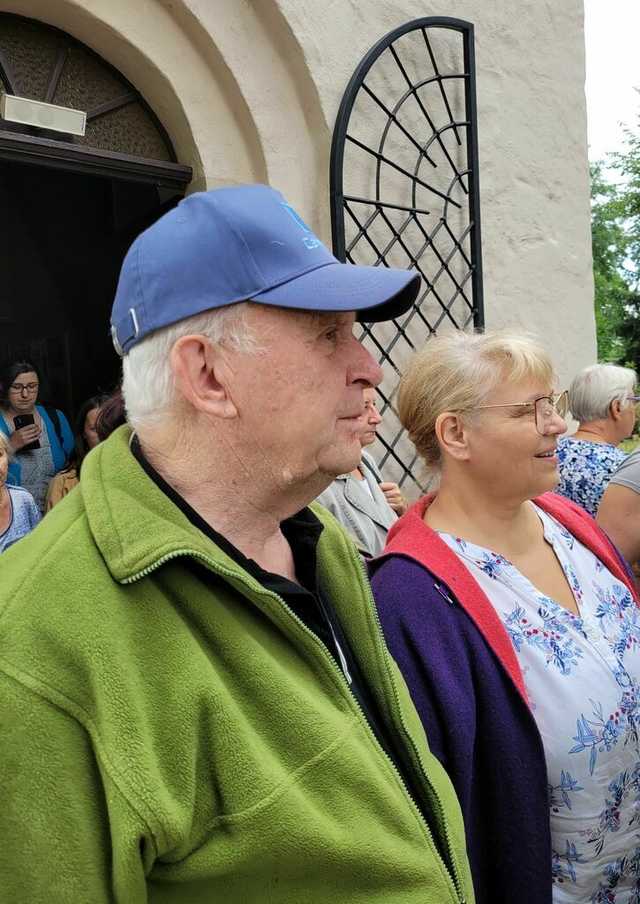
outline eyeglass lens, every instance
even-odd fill
[[[38,383],[31,383],[27,384],[13,383],[10,387],[13,391],[17,392],[21,392],[25,391],[30,392],[34,392],[38,389],[39,385]]]

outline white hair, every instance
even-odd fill
[[[134,429],[138,430],[145,425],[158,424],[176,409],[175,379],[170,364],[170,352],[175,343],[185,335],[203,335],[215,344],[225,346],[241,352],[252,353],[257,349],[257,343],[246,322],[247,302],[210,310],[187,318],[152,333],[132,348],[123,359],[123,374],[122,389],[128,420]]]
[[[8,459],[11,460],[13,457],[13,451],[9,441],[9,437],[5,435],[3,431],[0,431],[0,447],[6,454]]]
[[[569,405],[574,418],[581,423],[607,419],[611,403],[618,400],[623,405],[634,392],[637,381],[636,372],[632,369],[610,364],[595,364],[583,369],[573,380],[569,389]]]

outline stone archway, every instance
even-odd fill
[[[88,121],[84,136],[61,133],[42,127],[6,118],[0,121],[0,254],[4,294],[0,308],[0,360],[5,361],[28,359],[42,371],[46,397],[71,414],[85,397],[110,388],[119,377],[119,364],[108,338],[108,318],[122,257],[135,236],[181,198],[191,178],[191,167],[178,164],[171,139],[148,103],[123,75],[75,38],[53,26],[3,11],[0,15],[0,94],[25,99],[24,107],[34,112],[32,101],[83,111]]]

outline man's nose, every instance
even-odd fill
[[[348,383],[363,382],[372,386],[376,386],[382,381],[383,375],[382,369],[367,349],[361,344],[359,340],[353,337],[351,345],[351,359],[348,371]]]

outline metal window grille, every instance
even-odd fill
[[[398,419],[394,401],[400,377],[411,354],[439,330],[483,327],[483,313],[474,45],[473,25],[447,17],[429,17],[411,21],[387,34],[367,53],[351,78],[340,106],[333,137],[330,170],[332,232],[334,252],[339,259],[366,265],[416,268],[423,278],[421,292],[411,311],[390,323],[363,325],[360,339],[377,358],[385,373],[379,392],[384,419],[381,432],[382,455],[377,456],[387,479],[398,481],[410,497],[425,488],[415,452]]]

